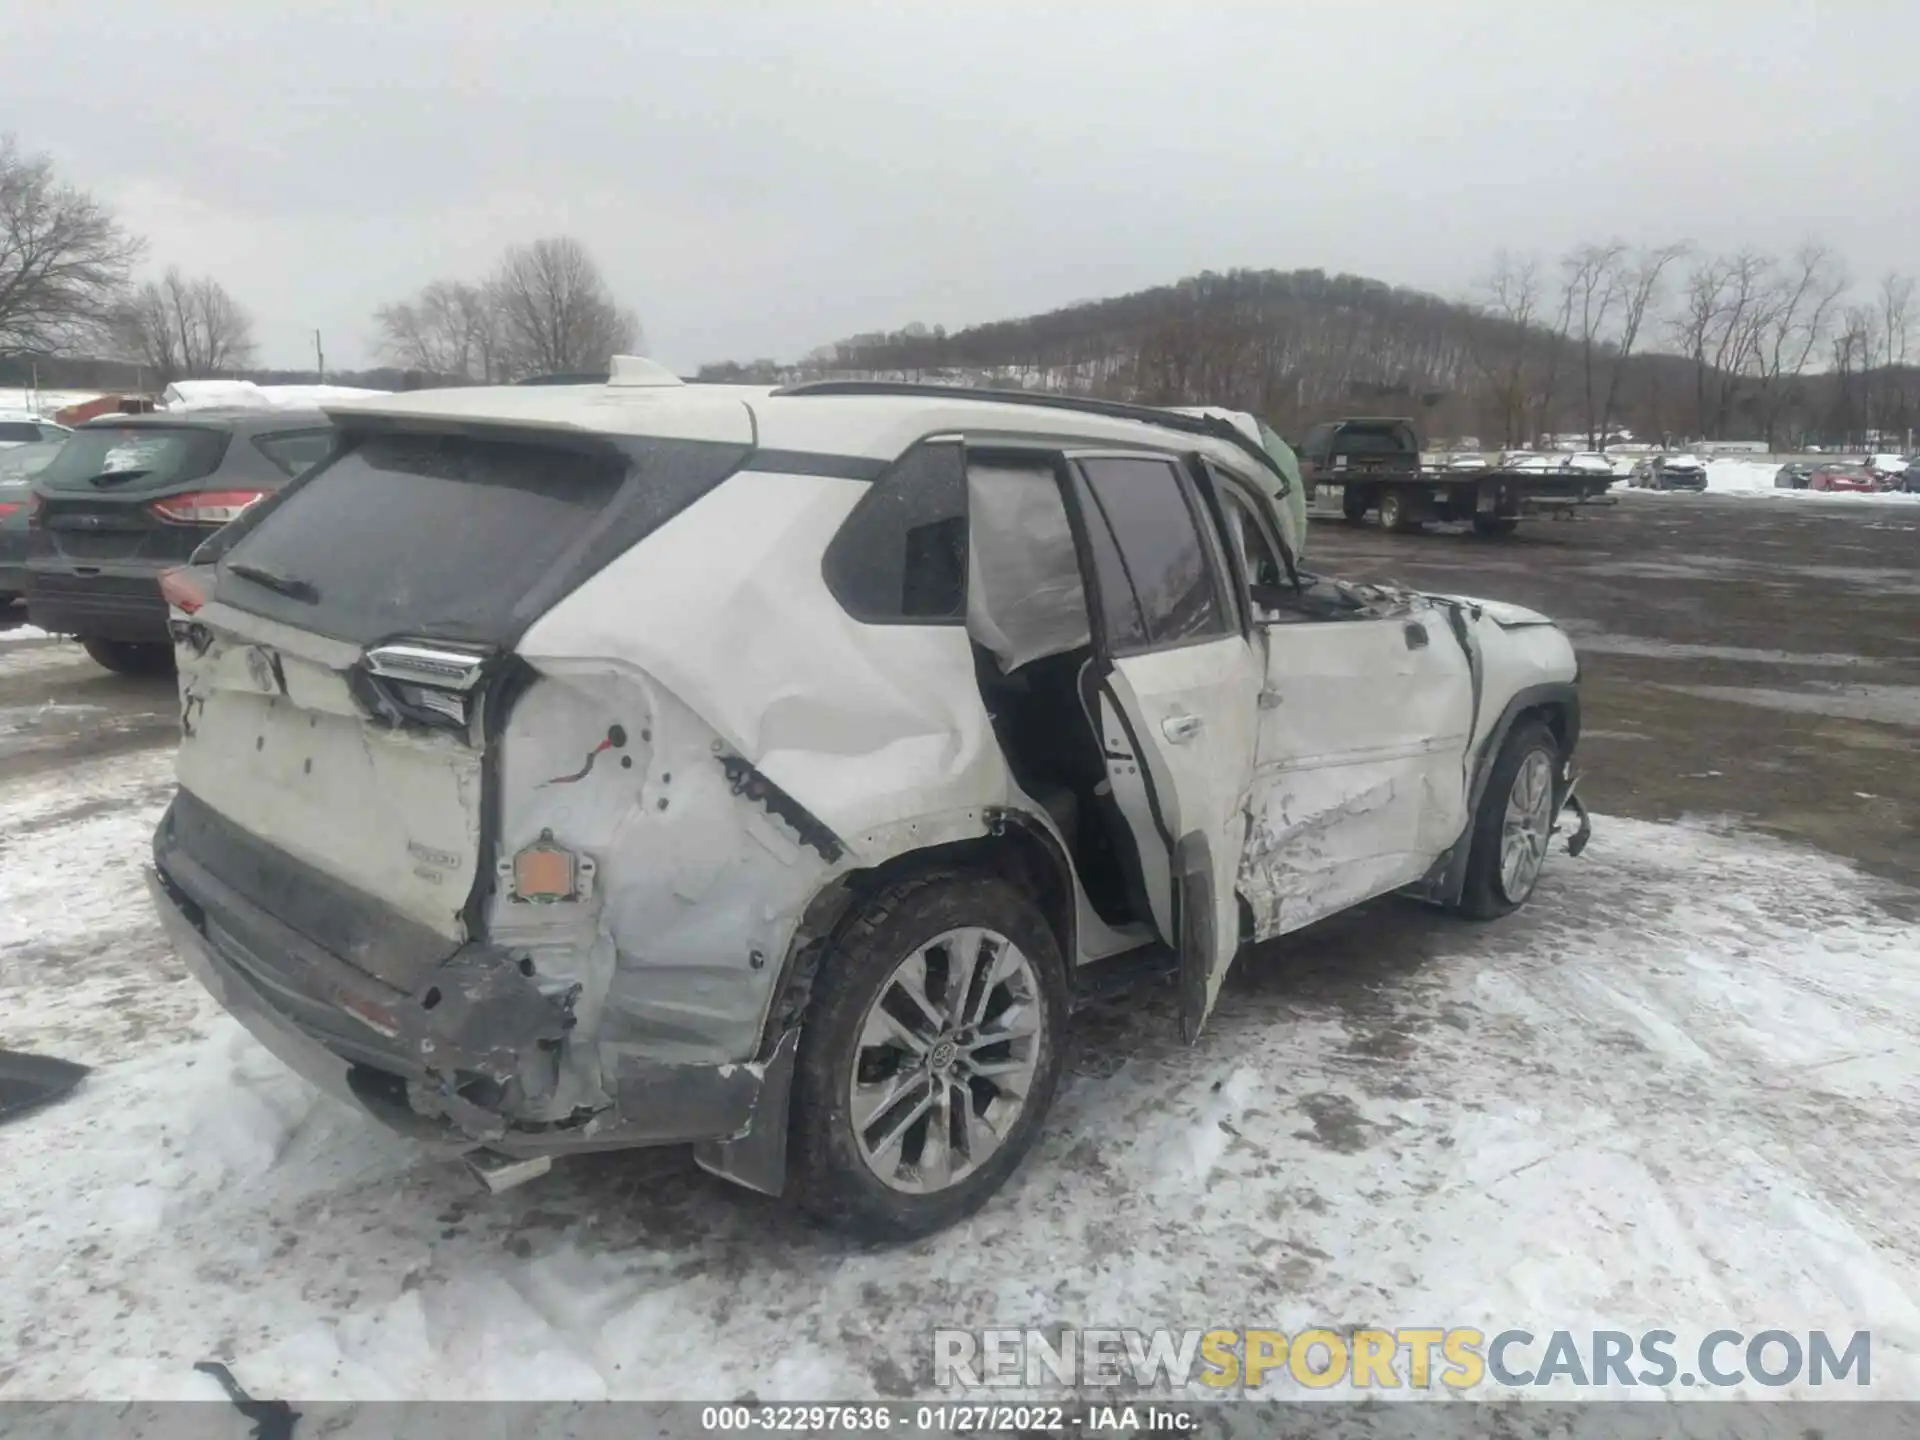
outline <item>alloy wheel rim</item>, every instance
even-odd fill
[[[942,932],[903,958],[880,987],[862,1019],[849,1089],[850,1120],[861,1160],[885,1186],[905,1193],[930,1194],[963,1182],[1001,1148],[1026,1109],[1038,1066],[1045,1020],[1032,961],[1008,937],[988,928],[967,927]]]
[[[1510,903],[1520,903],[1532,892],[1544,864],[1551,827],[1552,795],[1552,764],[1546,751],[1538,749],[1529,752],[1516,773],[1509,793],[1502,825],[1500,875],[1501,890]]]

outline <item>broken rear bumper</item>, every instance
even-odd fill
[[[377,993],[348,965],[288,933],[278,945],[267,939],[285,928],[175,855],[172,868],[159,855],[148,888],[167,937],[194,977],[274,1055],[317,1087],[433,1149],[452,1155],[483,1145],[507,1155],[526,1156],[645,1146],[696,1144],[701,1164],[756,1188],[778,1190],[783,1170],[787,1081],[798,1032],[787,1034],[765,1064],[685,1065],[654,1062],[623,1047],[600,1047],[609,1106],[557,1120],[516,1114],[526,1087],[497,1077],[538,1069],[569,1028],[536,1011],[517,1017],[501,1013],[502,1004],[530,1007],[544,997],[515,997],[488,975],[456,1005],[443,1003],[425,1010],[411,998]],[[438,1069],[435,1056],[489,1054],[497,1057],[489,1075]],[[458,951],[439,974],[464,973],[484,946]],[[399,1023],[376,1030],[354,1017],[371,1004]]]

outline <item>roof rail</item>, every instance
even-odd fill
[[[927,396],[1068,410],[1155,425],[1162,428],[1222,439],[1234,444],[1286,483],[1287,477],[1268,453],[1230,422],[1213,416],[1191,415],[1157,407],[1046,392],[907,382],[844,380],[797,383],[774,391],[773,396]]]

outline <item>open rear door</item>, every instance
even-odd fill
[[[1068,493],[1089,586],[1096,652],[1084,693],[1099,733],[1115,801],[1134,835],[1155,929],[1179,955],[1182,1029],[1189,1042],[1198,1036],[1239,942],[1234,882],[1245,840],[1247,794],[1252,775],[1264,662],[1249,631],[1211,509],[1198,488],[1200,470],[1154,454],[1100,452],[1066,455]]]

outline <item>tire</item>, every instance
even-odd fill
[[[804,1209],[825,1223],[868,1240],[903,1241],[941,1230],[979,1209],[1011,1175],[1039,1133],[1061,1074],[1068,1003],[1063,967],[1052,931],[1033,902],[1005,880],[942,871],[890,886],[865,903],[822,957],[798,1045],[790,1121],[789,1192]],[[970,1030],[934,1027],[898,985],[905,976],[943,1017],[950,1015],[948,988],[958,950],[952,931],[983,930],[1018,953],[990,948],[979,953],[998,958],[989,980],[1019,961],[1026,966],[989,990],[979,1005],[987,1024],[1033,1025],[1030,1037],[966,1050],[934,1043],[917,1053],[895,1038],[906,1027],[876,1017],[884,997],[889,1015],[914,1014],[920,1040],[944,1036],[963,1041]],[[1005,1080],[959,1078],[949,1070],[945,1086],[927,1083],[945,1048],[947,1063],[1022,1066],[1031,1057],[1022,1098],[1000,1122],[1002,1138],[958,1178],[924,1189],[923,1166],[939,1171],[940,1153],[929,1149],[941,1110],[921,1107],[944,1089],[950,1139],[959,1096],[973,1120],[958,1127],[976,1146],[994,1136],[974,1107],[1010,1102],[1005,1092],[980,1100]],[[864,1132],[855,1126],[856,1084],[884,1099],[867,1112]],[[959,1147],[948,1144],[944,1151],[950,1165]],[[890,1128],[899,1136],[893,1145],[881,1139]]]
[[[1349,523],[1356,524],[1363,523],[1368,512],[1372,507],[1375,498],[1368,488],[1348,485],[1343,492],[1342,501],[1343,518]]]
[[[1515,533],[1519,521],[1512,517],[1488,516],[1475,514],[1472,522],[1475,532],[1484,536],[1506,536]]]
[[[174,655],[171,646],[156,643],[115,641],[81,636],[81,643],[89,657],[102,667],[117,674],[132,676],[155,677],[170,674],[174,668]]]
[[[1388,487],[1380,496],[1379,507],[1382,528],[1393,533],[1409,533],[1419,529],[1420,523],[1415,517],[1406,496],[1398,489]]]
[[[1550,841],[1554,818],[1552,796],[1556,793],[1561,760],[1558,742],[1544,720],[1524,717],[1514,725],[1495,761],[1472,824],[1471,849],[1462,893],[1455,909],[1465,917],[1483,920],[1497,918],[1520,908],[1535,889]],[[1503,852],[1510,801],[1515,799],[1516,782],[1534,756],[1545,755],[1546,813],[1536,861],[1511,894],[1503,877]]]

